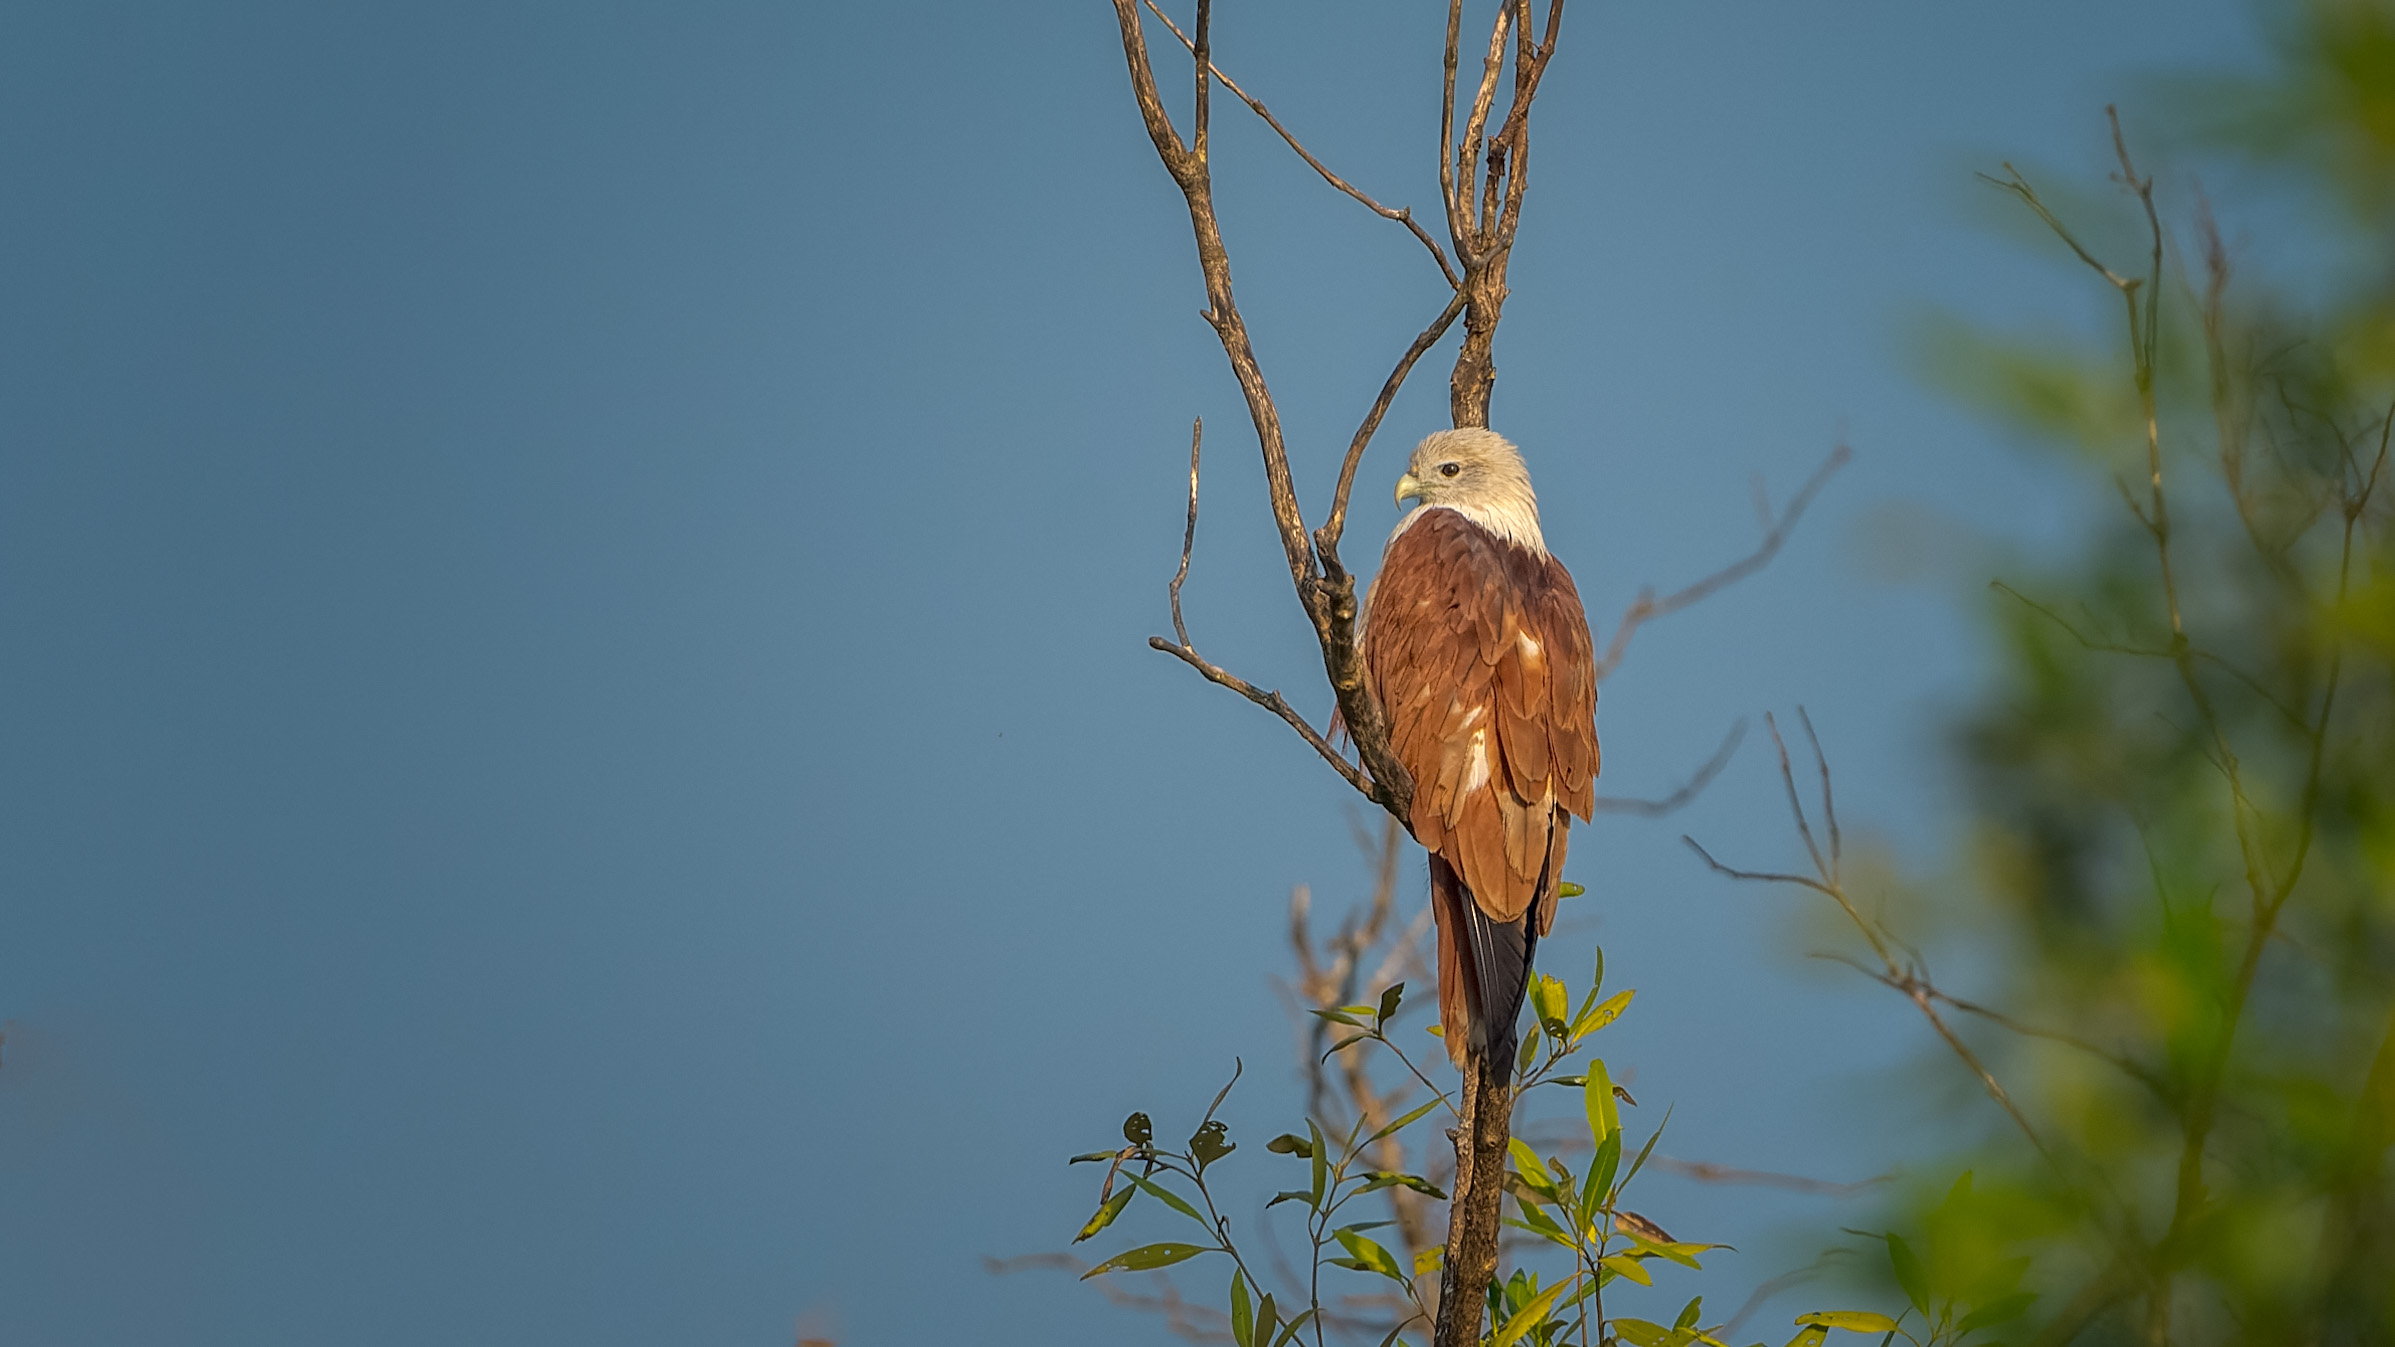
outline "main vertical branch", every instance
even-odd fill
[[[1209,151],[1211,86],[1217,79],[1211,47],[1211,0],[1197,0],[1194,26],[1183,36],[1193,64],[1192,138],[1184,143],[1164,105],[1143,32],[1139,0],[1113,0],[1135,98],[1158,156],[1185,198],[1208,298],[1204,317],[1214,330],[1245,398],[1264,464],[1268,497],[1294,589],[1315,631],[1340,720],[1355,746],[1357,767],[1334,762],[1348,782],[1410,829],[1414,783],[1390,747],[1385,719],[1367,687],[1358,638],[1359,595],[1337,551],[1360,458],[1412,367],[1460,319],[1465,327],[1449,389],[1455,426],[1487,426],[1495,374],[1493,343],[1507,294],[1507,273],[1526,192],[1531,108],[1558,38],[1563,0],[1548,0],[1543,31],[1534,39],[1534,0],[1498,0],[1481,69],[1457,139],[1457,74],[1462,31],[1462,0],[1449,0],[1438,174],[1455,267],[1417,227],[1454,289],[1454,298],[1406,349],[1348,447],[1324,526],[1309,536],[1293,483],[1283,428],[1236,300],[1213,197]],[[1512,1064],[1472,1054],[1464,1065],[1464,1103],[1456,1136],[1457,1171],[1434,1342],[1441,1347],[1465,1347],[1478,1341],[1483,1294],[1495,1271],[1513,1092]],[[1197,657],[1176,609],[1176,642],[1150,642],[1282,715],[1321,753],[1325,742],[1274,694],[1263,694]],[[1408,215],[1383,209],[1325,168],[1275,121],[1274,128],[1327,179],[1385,216],[1414,227]],[[1500,116],[1498,98],[1506,69],[1514,71],[1508,100]],[[1260,116],[1264,105],[1235,89]],[[1187,572],[1187,547],[1175,592]]]

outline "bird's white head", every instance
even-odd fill
[[[1504,539],[1543,555],[1546,551],[1540,531],[1536,499],[1522,455],[1512,443],[1486,428],[1465,428],[1435,432],[1420,442],[1411,455],[1406,472],[1397,480],[1395,496],[1399,504],[1411,498],[1420,504],[1400,525],[1400,531],[1426,508],[1452,508]]]

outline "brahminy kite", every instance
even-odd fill
[[[1536,942],[1552,929],[1572,816],[1590,819],[1599,764],[1594,652],[1582,604],[1570,575],[1544,546],[1530,477],[1516,446],[1485,428],[1432,433],[1415,449],[1394,494],[1418,502],[1392,532],[1365,608],[1363,651],[1368,683],[1386,718],[1393,751],[1415,781],[1409,828],[1427,852],[1438,943],[1438,978],[1444,1042],[1459,1068],[1469,1047],[1480,1049],[1498,1072],[1509,1069]]]

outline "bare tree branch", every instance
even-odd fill
[[[1753,553],[1673,593],[1657,598],[1651,589],[1643,590],[1617,625],[1603,657],[1596,663],[1597,676],[1601,682],[1619,666],[1636,631],[1645,623],[1684,609],[1763,568],[1776,556],[1805,510],[1831,476],[1852,458],[1852,450],[1842,442],[1833,449],[1771,525]]]
[[[1402,223],[1430,252],[1451,288],[1460,284],[1443,250],[1412,216],[1410,209],[1386,207],[1332,171],[1298,141],[1261,101],[1247,93],[1215,64],[1209,62],[1213,77],[1243,102],[1264,121],[1311,167],[1330,185],[1384,218]],[[1143,4],[1171,30],[1195,56],[1195,45],[1153,0],[1142,0]]]
[[[1695,799],[1724,769],[1741,743],[1747,727],[1747,719],[1740,717],[1712,757],[1678,788],[1665,797],[1656,800],[1602,796],[1595,797],[1594,806],[1595,812],[1630,814],[1648,817],[1659,817],[1675,812]]]

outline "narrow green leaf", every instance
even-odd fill
[[[1309,1118],[1308,1124],[1311,1141],[1311,1205],[1319,1209],[1325,1196],[1328,1174],[1328,1164],[1324,1139],[1317,1125]]]
[[[1438,1200],[1445,1200],[1448,1195],[1427,1180],[1418,1176],[1388,1171],[1368,1171],[1368,1181],[1355,1191],[1359,1193],[1368,1193],[1392,1187],[1402,1186]]]
[[[1502,1328],[1498,1329],[1489,1341],[1489,1347],[1509,1347],[1531,1331],[1544,1323],[1548,1312],[1558,1297],[1572,1285],[1570,1281],[1561,1281],[1541,1292],[1510,1317]]]
[[[1886,1243],[1895,1277],[1915,1308],[1926,1317],[1930,1316],[1928,1282],[1925,1270],[1920,1260],[1902,1237],[1890,1231],[1886,1236]]]
[[[1897,1328],[1896,1321],[1878,1313],[1862,1311],[1823,1311],[1802,1315],[1795,1320],[1796,1324],[1841,1329],[1857,1332],[1890,1332]]]
[[[1602,1059],[1592,1058],[1588,1067],[1586,1084],[1583,1089],[1585,1110],[1593,1146],[1600,1146],[1619,1130],[1618,1111],[1612,1092],[1611,1080]]]
[[[1214,1247],[1174,1242],[1160,1242],[1133,1249],[1106,1260],[1082,1275],[1084,1280],[1117,1270],[1149,1270],[1172,1265],[1208,1251]]]
[[[2038,1297],[2036,1292],[2021,1292],[2002,1297],[1974,1310],[1964,1318],[1958,1326],[1960,1332],[1967,1333],[2011,1321],[2023,1314]]]
[[[1406,1127],[1419,1120],[1440,1105],[1441,1101],[1435,1097],[1386,1125],[1366,1140],[1365,1145],[1369,1145]]]
[[[1357,1043],[1370,1040],[1374,1036],[1370,1031],[1353,1035],[1339,1041],[1326,1050],[1321,1060],[1326,1062],[1329,1057]]]
[[[1696,1326],[1701,1314],[1702,1296],[1691,1299],[1676,1318],[1674,1325],[1674,1330],[1685,1330]]]
[[[1635,1178],[1644,1165],[1671,1118],[1674,1105],[1667,1108],[1666,1117],[1642,1147],[1631,1167],[1629,1173],[1623,1178],[1623,1187]]]
[[[1376,1272],[1402,1284],[1408,1284],[1410,1280],[1392,1253],[1351,1227],[1334,1230],[1334,1236],[1364,1270]]]
[[[1137,1190],[1132,1187],[1125,1187],[1103,1202],[1072,1242],[1077,1243],[1087,1240],[1110,1225],[1135,1196]]]
[[[1526,1036],[1522,1039],[1517,1057],[1516,1074],[1525,1073],[1535,1060],[1541,1040],[1536,1034]]]
[[[1258,1347],[1269,1347],[1278,1328],[1277,1311],[1273,1296],[1268,1292],[1262,1296],[1257,1309],[1254,1332],[1250,1342]]]
[[[1384,1338],[1378,1347],[1405,1347],[1399,1338],[1399,1334],[1403,1332],[1407,1324],[1401,1322],[1397,1327],[1392,1329]]]
[[[1148,1179],[1126,1173],[1122,1176],[1140,1190],[1148,1193],[1211,1231],[1212,1227],[1205,1217],[1178,1195]]]
[[[1236,1347],[1252,1347],[1254,1332],[1254,1310],[1243,1273],[1235,1267],[1232,1280],[1230,1301],[1232,1331]]]
[[[1302,1157],[1310,1157],[1312,1153],[1312,1144],[1307,1138],[1299,1137],[1293,1134],[1285,1133],[1274,1138],[1267,1143],[1267,1150],[1274,1153],[1296,1155]]]
[[[1376,1026],[1384,1024],[1395,1014],[1401,1003],[1405,987],[1402,981],[1387,988],[1382,995],[1376,1013]]]
[[[1361,1028],[1369,1027],[1362,1021],[1343,1011],[1318,1009],[1308,1012],[1325,1020]],[[1365,1008],[1367,1014],[1371,1008]]]
[[[1569,1036],[1574,1042],[1608,1026],[1624,1012],[1636,994],[1636,989],[1626,989],[1578,1015],[1570,1027]]]
[[[1616,1336],[1633,1347],[1665,1347],[1672,1339],[1671,1331],[1655,1323],[1635,1318],[1617,1317],[1607,1321]]]
[[[1529,1145],[1518,1138],[1509,1138],[1509,1153],[1518,1172],[1527,1186],[1554,1201],[1562,1200],[1555,1190],[1554,1179],[1536,1153]]]
[[[1284,1201],[1294,1200],[1305,1201],[1311,1206],[1313,1202],[1314,1196],[1310,1190],[1289,1190],[1280,1192],[1267,1203],[1267,1209]]]
[[[1601,1259],[1601,1266],[1614,1269],[1618,1274],[1645,1286],[1652,1286],[1652,1279],[1640,1260],[1628,1254],[1614,1254]]]
[[[1526,1229],[1566,1249],[1577,1250],[1578,1245],[1555,1221],[1534,1204],[1522,1202],[1517,1194],[1517,1205],[1522,1214],[1522,1220],[1512,1223],[1521,1228]]]
[[[1293,1341],[1309,1320],[1314,1317],[1315,1311],[1309,1308],[1293,1318],[1281,1331],[1273,1347],[1280,1347]]]
[[[1584,1223],[1593,1222],[1596,1213],[1608,1204],[1612,1190],[1612,1184],[1619,1165],[1621,1146],[1621,1135],[1617,1130],[1600,1144],[1583,1188],[1581,1205]]]
[[[1113,1150],[1078,1154],[1070,1158],[1069,1164],[1113,1160],[1120,1152]]]

